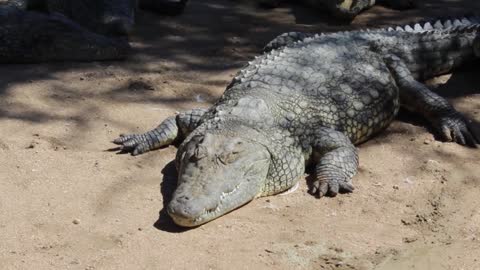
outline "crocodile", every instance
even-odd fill
[[[358,165],[357,145],[371,138],[390,124],[401,107],[423,116],[438,134],[437,139],[454,142],[465,146],[476,147],[480,138],[472,129],[471,123],[443,98],[430,90],[420,81],[446,73],[480,55],[480,20],[475,17],[440,20],[374,30],[361,30],[321,34],[296,33],[280,36],[267,51],[250,62],[236,75],[218,101],[210,109],[194,109],[169,117],[154,129],[142,134],[123,134],[114,140],[118,151],[136,155],[177,143],[176,165],[178,172],[178,185],[166,210],[176,224],[187,227],[197,226],[219,217],[249,202],[257,197],[277,194],[292,188],[304,174],[307,166],[313,169],[314,179],[309,192],[318,197],[335,196],[340,192],[353,192],[352,177],[356,174]]]
[[[128,36],[133,28],[137,6],[157,11],[162,11],[162,7],[166,13],[179,12],[185,6],[186,0],[141,0],[137,3],[137,0],[9,0],[0,2],[0,39],[2,43],[0,47],[0,63],[31,63],[51,61],[77,61],[118,60],[125,59],[131,50],[128,40]]]
[[[412,0],[341,0],[303,0],[301,1],[290,1],[296,3],[298,2],[307,6],[317,9],[325,10],[334,16],[341,19],[347,19],[351,20],[361,12],[373,6],[376,2],[387,5],[395,9],[406,9],[414,7],[416,1]],[[259,0],[259,5],[269,8],[273,8],[278,7],[282,3],[288,0]]]

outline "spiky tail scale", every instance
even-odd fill
[[[457,19],[447,19],[413,24],[403,26],[391,27],[377,31],[365,32],[372,45],[386,54],[392,54],[402,59],[414,76],[418,79],[425,79],[444,74],[472,59],[480,56],[480,40],[479,36],[480,26],[480,17],[469,16]]]

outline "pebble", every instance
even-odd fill
[[[76,225],[80,224],[80,220],[79,219],[75,219],[71,222]]]
[[[26,148],[27,149],[31,149],[35,148],[35,143],[33,142],[29,144]]]
[[[417,241],[417,238],[415,237],[404,237],[403,240],[404,243],[411,243]]]

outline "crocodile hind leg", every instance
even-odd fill
[[[183,138],[196,128],[199,125],[200,121],[206,110],[202,109],[194,109],[189,111],[170,117],[165,120],[158,126],[154,129],[142,134],[129,134],[127,135],[121,134],[119,138],[115,139],[113,143],[120,145],[120,151],[125,152],[130,152],[134,155],[137,155],[169,145]]]
[[[402,105],[409,110],[415,112],[422,114],[426,119],[430,121],[435,129],[444,141],[453,141],[462,145],[466,145],[474,147],[480,142],[480,138],[473,133],[471,128],[463,116],[450,105],[448,101],[430,90],[423,84],[415,80],[415,79],[403,61],[395,56],[389,56],[386,60],[388,66],[400,90],[400,100]]]
[[[311,190],[312,194],[316,194],[321,197],[327,194],[331,196],[336,196],[339,191],[348,192],[352,192],[354,188],[351,182],[351,178],[356,174],[358,166],[358,157],[356,148],[345,134],[335,130],[327,128],[322,128],[317,131],[313,145],[313,155],[316,160],[315,171],[315,179]]]

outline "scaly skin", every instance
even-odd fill
[[[295,33],[283,35],[271,42],[266,52],[243,68],[230,84],[223,95],[208,111],[196,110],[180,114],[167,120],[154,130],[142,135],[123,135],[114,141],[122,151],[130,151],[135,155],[164,146],[176,141],[182,142],[177,153],[176,162],[179,173],[178,187],[167,209],[174,221],[181,226],[198,226],[245,204],[256,197],[276,194],[291,188],[302,177],[307,164],[315,165],[315,179],[311,192],[320,196],[329,195],[334,196],[340,191],[350,192],[354,189],[351,180],[357,171],[358,159],[355,145],[367,140],[390,124],[401,106],[421,114],[442,134],[444,139],[464,145],[476,146],[479,141],[461,115],[444,99],[432,92],[418,80],[445,73],[473,58],[480,56],[479,22],[476,18],[464,19],[369,31],[357,31],[318,35]]]
[[[344,19],[352,19],[361,12],[375,5],[376,0],[303,0],[301,1],[291,1],[294,2],[299,2],[305,5],[315,8],[321,9],[325,9],[330,12],[333,16]],[[393,8],[398,9],[406,9],[414,7],[414,0],[381,0],[376,2],[385,4]],[[263,6],[272,8],[277,7],[283,2],[287,2],[289,0],[260,0],[259,3]]]

